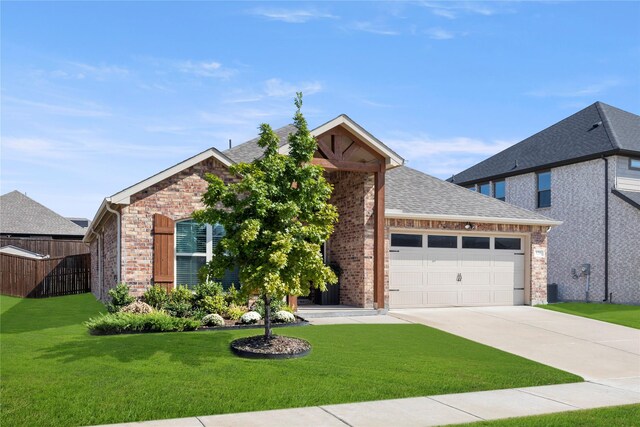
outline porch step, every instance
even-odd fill
[[[299,307],[297,312],[295,314],[305,319],[327,317],[343,317],[366,316],[373,316],[381,314],[386,314],[387,310],[367,309],[363,308],[339,306],[317,306],[311,307],[305,306],[303,307]]]

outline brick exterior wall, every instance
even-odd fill
[[[97,232],[102,238],[97,238],[92,241],[90,246],[91,252],[91,285],[92,293],[99,299],[103,301],[108,301],[108,290],[114,287],[117,283],[117,222],[115,214],[107,213],[107,217],[101,227],[98,227]],[[102,275],[99,274],[98,244],[101,246],[102,260]],[[96,253],[95,257],[92,255]]]
[[[506,178],[506,202],[532,210],[554,219],[563,221],[562,225],[553,228],[548,234],[548,283],[558,283],[559,298],[564,301],[585,301],[586,277],[572,277],[572,269],[579,271],[582,264],[591,264],[589,301],[598,302],[604,299],[605,223],[605,203],[604,160],[598,159],[551,169],[551,208],[536,209],[536,174],[532,173]],[[609,193],[609,292],[613,293],[613,302],[640,304],[640,247],[637,243],[640,238],[640,211],[614,195]],[[615,169],[626,162],[617,162],[617,156],[609,158],[609,180],[607,188],[614,188],[616,174],[626,173]]]
[[[374,272],[373,267],[374,243],[374,183],[373,174],[340,171],[327,174],[327,178],[334,186],[334,191],[330,202],[338,208],[339,220],[335,227],[334,232],[327,244],[328,249],[329,261],[338,263],[342,270],[340,281],[340,298],[341,304],[371,308],[373,307]]]
[[[449,230],[464,233],[483,232],[525,234],[530,235],[529,262],[530,270],[529,274],[530,280],[529,289],[525,294],[530,296],[530,304],[547,304],[547,256],[535,257],[536,250],[544,250],[543,254],[546,255],[547,244],[546,227],[523,225],[508,224],[474,223],[476,228],[471,232],[465,229],[466,222],[453,222],[434,220],[424,220],[406,219],[386,218],[386,244],[388,244],[391,229],[419,230],[423,232]],[[388,275],[388,259],[386,269]]]

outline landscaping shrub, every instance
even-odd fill
[[[220,315],[216,314],[208,314],[202,318],[202,325],[207,326],[224,326],[225,324],[224,320]]]
[[[164,308],[169,299],[169,295],[165,288],[158,285],[154,285],[145,292],[143,296],[143,300],[148,304],[154,308],[160,310]]]
[[[247,305],[247,297],[236,288],[234,284],[231,284],[225,295],[225,298],[229,306],[233,305],[238,306],[243,306]]]
[[[135,298],[129,294],[129,287],[123,283],[119,283],[113,288],[109,290],[108,294],[111,298],[111,303],[107,304],[107,310],[111,313],[119,312],[121,308],[135,301]]]
[[[248,307],[244,306],[242,306],[230,305],[227,309],[227,310],[226,314],[228,318],[232,320],[236,320],[240,319],[241,316],[248,311]]]
[[[223,295],[219,294],[214,296],[205,296],[200,302],[200,307],[208,313],[214,313],[222,315],[226,315],[228,310],[227,304]]]
[[[262,316],[257,312],[255,311],[251,311],[244,314],[240,317],[240,323],[245,324],[254,324],[261,320]]]
[[[285,300],[272,300],[270,305],[271,307],[271,313],[273,313],[284,310],[290,312],[294,311],[286,304]],[[251,310],[259,313],[261,317],[265,317],[265,310],[264,301],[260,298],[258,298],[251,307]]]
[[[295,316],[291,313],[287,311],[283,310],[276,312],[273,316],[273,321],[277,323],[290,323],[295,322]]]
[[[197,285],[194,289],[194,298],[196,302],[203,300],[206,296],[214,297],[212,296],[222,295],[224,292],[221,282],[210,281],[206,281]]]
[[[166,332],[194,330],[200,326],[200,322],[192,319],[174,318],[163,312],[155,312],[144,314],[136,314],[119,312],[117,313],[104,314],[89,320],[85,324],[92,334],[116,334],[128,332]]]
[[[169,300],[165,305],[164,310],[170,315],[175,317],[184,318],[192,317],[194,313],[193,301],[194,297],[191,290],[184,286],[179,286],[169,293]]]
[[[150,313],[154,311],[152,307],[148,304],[144,302],[140,301],[135,301],[123,307],[120,311],[125,313],[144,314]]]

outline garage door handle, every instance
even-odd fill
[[[396,253],[401,251],[399,250],[389,250],[389,252],[393,252]]]
[[[389,289],[390,292],[395,291],[401,291],[398,289]]]
[[[463,281],[462,280],[462,276],[461,273],[458,273],[456,281],[457,280],[459,282]]]

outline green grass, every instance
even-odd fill
[[[89,335],[82,322],[104,309],[90,294],[37,300],[1,297],[1,385],[2,407],[0,422],[2,426],[82,425],[191,416],[463,392],[582,381],[577,376],[421,325],[355,325],[311,326],[281,329],[276,332],[306,339],[312,343],[312,353],[305,358],[275,361],[241,359],[232,355],[228,344],[235,338],[261,333],[258,329],[248,330],[97,336]]]
[[[570,314],[594,319],[630,327],[640,329],[640,306],[612,304],[588,303],[560,303],[556,304],[542,305],[537,307]]]
[[[565,427],[623,427],[640,426],[640,404],[593,409],[582,410],[535,416],[512,418],[502,420],[486,421],[458,425],[473,427],[477,426],[506,427],[537,427],[542,426]]]

